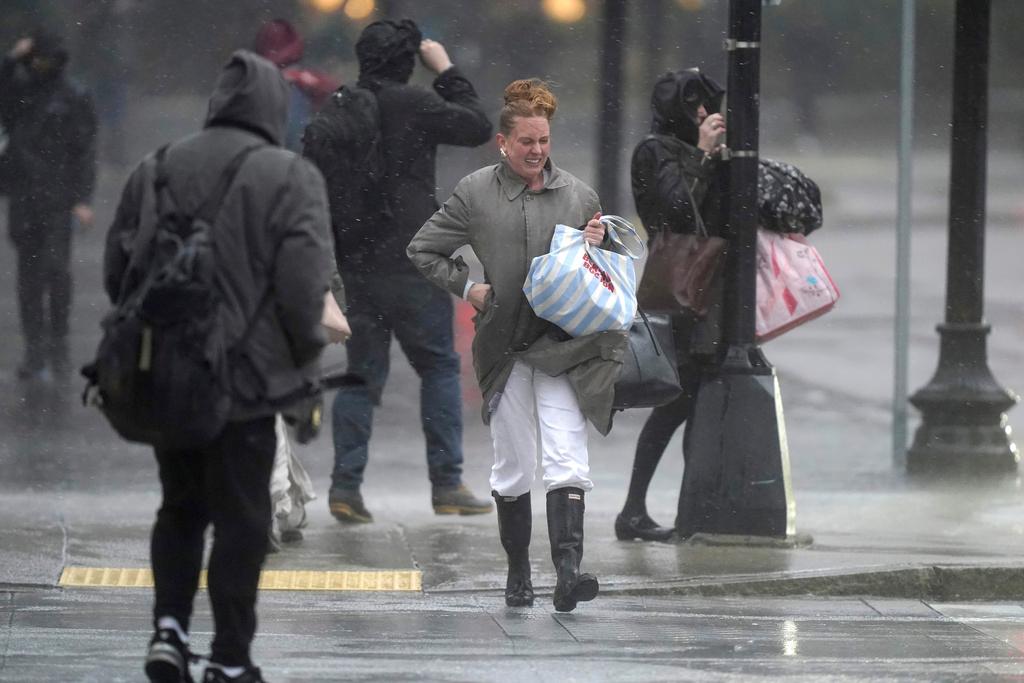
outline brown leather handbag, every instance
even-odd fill
[[[648,257],[637,294],[639,307],[648,311],[674,311],[682,309],[689,309],[701,317],[707,313],[713,280],[723,261],[727,242],[723,237],[709,236],[702,220],[698,220],[698,231],[694,234],[682,234],[664,230],[657,233],[650,244]]]

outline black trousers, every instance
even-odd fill
[[[214,618],[215,634],[212,645],[212,660],[228,666],[252,666],[248,652],[256,629],[256,601],[259,576],[266,555],[271,513],[269,485],[276,448],[273,416],[229,424],[214,443],[200,451],[156,451],[163,498],[152,533],[151,556],[156,588],[154,619],[172,615],[187,631],[200,576],[204,546],[204,533],[208,525],[213,524],[213,544],[208,567],[208,590]]]
[[[670,403],[653,409],[643,427],[638,438],[631,478],[623,511],[627,516],[646,512],[646,496],[655,471],[671,439],[680,426],[685,423],[683,446],[683,462],[687,462],[687,444],[691,418],[702,378],[711,363],[706,357],[692,355],[690,347],[696,321],[691,315],[673,315],[672,322],[679,376],[682,393]]]
[[[72,280],[70,268],[71,248],[70,212],[31,212],[22,207],[12,207],[10,215],[12,240],[17,252],[17,286],[19,310],[27,357],[33,364],[42,365],[47,353],[60,353],[65,351],[69,314],[72,301]]]

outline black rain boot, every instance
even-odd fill
[[[584,522],[584,492],[579,488],[567,487],[553,490],[547,493],[547,518],[552,557],[557,576],[553,599],[555,610],[561,612],[573,611],[578,602],[594,600],[599,590],[597,577],[579,571],[583,552]]]
[[[531,494],[528,492],[517,497],[500,496],[496,491],[491,491],[496,504],[500,539],[508,558],[508,572],[505,593],[505,604],[511,607],[532,606],[534,602],[534,594],[531,579],[531,569],[529,559],[529,547],[532,530],[532,517]]]

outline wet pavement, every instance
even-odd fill
[[[508,609],[495,597],[428,595],[408,598],[371,594],[321,594],[297,600],[292,594],[261,594],[261,624],[253,653],[272,681],[578,681],[748,681],[782,677],[799,681],[943,680],[1018,680],[1024,673],[1024,607],[1018,604],[929,603],[911,600],[837,599],[611,597],[597,601],[569,615],[554,614],[546,607]],[[137,681],[141,672],[139,655],[147,640],[146,597],[137,592],[41,591],[1,594],[0,616],[7,625],[0,678],[5,681]],[[192,637],[201,644],[211,637],[209,610],[200,604]]]
[[[813,171],[834,203],[826,205],[827,226],[814,239],[844,295],[835,312],[764,346],[778,369],[788,429],[800,544],[721,543],[721,539],[696,539],[680,545],[616,542],[611,526],[624,498],[643,410],[620,415],[609,438],[590,437],[595,490],[587,499],[585,567],[601,577],[604,594],[567,616],[550,609],[551,571],[542,505],[536,505],[532,565],[540,597],[532,610],[507,610],[499,597],[505,571],[493,515],[459,518],[433,516],[420,432],[415,374],[398,355],[376,424],[363,496],[378,522],[361,527],[342,527],[328,515],[325,498],[332,455],[329,437],[298,450],[319,491],[303,541],[268,559],[267,570],[421,571],[421,593],[263,591],[255,655],[271,681],[400,680],[749,680],[775,676],[809,680],[933,680],[1024,679],[1024,499],[1018,481],[924,483],[906,479],[890,455],[893,233],[885,224],[889,204],[862,220],[866,207],[855,198],[878,196],[878,175],[895,171],[885,162],[856,158],[830,165],[793,159]],[[80,407],[75,388],[17,384],[12,373],[21,353],[13,296],[13,258],[7,245],[0,247],[0,311],[9,322],[0,353],[0,675],[0,681],[136,681],[149,631],[149,589],[58,588],[66,567],[142,568],[148,566],[148,532],[158,500],[155,462],[146,450],[119,442],[97,412]],[[1001,220],[987,234],[986,318],[994,326],[989,341],[990,366],[1002,384],[1024,392],[1024,305],[1019,260],[1024,248],[1024,205],[1007,180],[1024,172],[1020,157],[1003,157],[989,171]],[[945,236],[926,203],[926,223],[914,234],[911,389],[921,387],[934,371],[944,290]],[[98,321],[106,306],[99,287],[100,245],[121,176],[107,168],[101,186],[98,226],[76,241],[74,347],[75,362],[85,362],[98,342]],[[485,494],[490,458],[489,434],[477,418],[479,396],[466,376],[466,483]],[[681,480],[681,438],[676,435],[653,482],[648,505],[655,520],[672,523]],[[197,602],[196,638],[203,650],[211,627],[203,594]],[[920,186],[933,187],[943,174],[925,172]],[[1024,430],[1024,411],[1011,411],[1010,424]],[[343,362],[343,351],[332,350],[327,362]]]

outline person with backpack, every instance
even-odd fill
[[[343,86],[307,129],[304,153],[315,161],[327,180],[338,269],[342,276],[352,337],[347,341],[348,373],[365,381],[338,390],[333,406],[334,465],[329,500],[330,512],[342,523],[367,523],[374,520],[360,493],[367,464],[374,406],[379,405],[388,373],[391,341],[394,336],[421,380],[420,401],[433,508],[436,514],[478,514],[492,511],[492,501],[475,497],[462,482],[462,416],[459,357],[454,350],[453,327],[454,308],[450,295],[426,283],[405,256],[406,244],[437,208],[435,162],[437,145],[479,146],[489,140],[492,127],[474,89],[438,41],[424,40],[414,21],[377,21],[364,28],[355,48],[361,71],[357,87]],[[432,90],[409,84],[417,56],[436,76]]]
[[[257,586],[268,543],[267,530],[271,522],[270,477],[275,454],[275,415],[318,399],[319,355],[327,340],[320,321],[331,272],[329,222],[323,178],[310,162],[283,148],[289,89],[276,66],[251,52],[235,51],[216,82],[203,131],[175,142],[143,160],[128,179],[107,237],[104,266],[106,292],[117,307],[104,322],[105,334],[93,371],[105,413],[149,417],[148,432],[124,419],[118,430],[154,445],[163,497],[152,533],[151,556],[155,584],[154,631],[144,667],[150,681],[190,681],[189,625],[201,570],[206,526],[213,524],[215,532],[207,571],[215,631],[204,683],[263,681],[249,654],[255,631]],[[201,390],[191,381],[188,401],[176,389],[174,376],[202,376],[203,371],[215,374]],[[119,346],[128,345],[127,362],[115,362]],[[168,418],[191,414],[190,420],[167,425]],[[193,414],[207,403],[216,409]]]
[[[97,124],[93,99],[87,92],[67,78],[65,71],[69,55],[62,37],[41,28],[18,40],[0,64],[0,132],[6,135],[7,145],[0,144],[0,194],[9,196],[9,236],[17,255],[17,285],[18,305],[25,346],[24,357],[16,372],[21,380],[42,379],[47,368],[55,379],[63,382],[70,379],[68,336],[73,287],[71,270],[72,218],[86,228],[93,223],[91,200],[96,174],[96,146]]]

